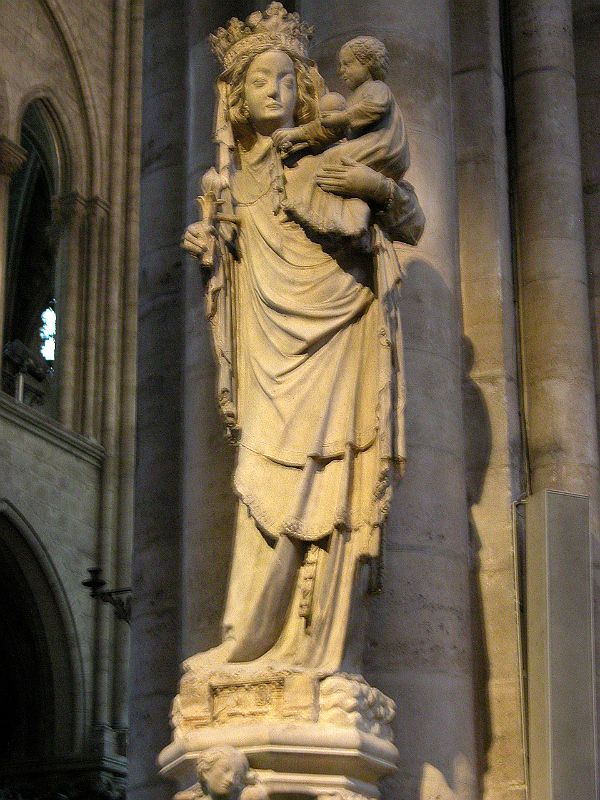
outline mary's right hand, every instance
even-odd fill
[[[182,238],[181,243],[182,248],[201,260],[211,247],[216,235],[214,227],[203,221],[190,224],[187,228]]]

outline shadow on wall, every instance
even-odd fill
[[[472,341],[464,335],[463,342],[463,409],[465,433],[465,458],[470,550],[471,554],[471,607],[474,695],[477,771],[480,795],[483,791],[483,777],[488,769],[487,754],[492,742],[492,736],[488,693],[489,667],[481,585],[481,567],[480,558],[481,542],[471,509],[480,502],[490,459],[492,443],[491,424],[483,393],[475,381],[470,376],[476,359]]]
[[[480,795],[478,777],[485,771],[485,754],[489,745],[487,682],[488,671],[479,588],[469,601],[470,585],[477,585],[477,536],[469,509],[480,498],[490,454],[490,421],[480,390],[468,376],[473,361],[468,362],[464,394],[468,395],[467,456],[469,463],[466,494],[463,465],[465,442],[461,410],[463,406],[460,365],[460,338],[455,295],[438,267],[406,250],[406,276],[402,288],[401,313],[405,351],[407,464],[406,476],[396,488],[385,533],[383,594],[372,598],[364,662],[366,679],[396,700],[395,740],[400,754],[398,772],[383,783],[383,797],[407,800],[473,800]],[[476,658],[478,720],[473,720],[471,641]],[[467,512],[470,538],[476,564],[468,564],[466,540]],[[481,749],[477,754],[474,749],[473,727]]]
[[[451,786],[449,786],[442,772],[427,762],[423,767],[422,777],[420,789],[419,800],[473,800],[482,796],[481,792],[474,794],[474,779],[473,770],[468,758],[464,754],[460,753],[454,758],[452,766]]]
[[[221,642],[221,624],[225,602],[234,536],[237,501],[233,489],[233,477],[236,449],[226,440],[224,420],[219,410],[217,396],[217,377],[210,326],[205,314],[205,299],[201,273],[197,261],[187,258],[188,315],[186,387],[184,496],[183,591],[183,658],[216,646]]]

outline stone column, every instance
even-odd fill
[[[170,705],[177,691],[181,660],[180,641],[182,462],[182,431],[184,332],[182,257],[179,242],[187,221],[184,211],[185,182],[186,24],[182,0],[169,3],[153,0],[145,3],[142,141],[140,282],[139,300],[137,453],[135,527],[133,558],[133,601],[130,699],[129,800],[167,800],[174,792],[158,775],[156,756],[170,739],[169,718]]]
[[[58,212],[63,232],[65,261],[62,265],[61,288],[59,300],[59,333],[57,337],[58,374],[59,382],[59,421],[69,429],[77,428],[76,417],[77,402],[81,395],[81,385],[82,375],[78,374],[77,365],[77,344],[79,337],[78,327],[81,323],[80,312],[82,308],[80,301],[81,289],[85,276],[86,261],[85,256],[85,229],[86,203],[78,193],[73,192],[58,199]]]
[[[521,446],[509,204],[504,79],[500,45],[500,10],[498,0],[454,0],[452,10],[453,89],[464,337],[464,416],[466,447],[467,489],[473,557],[473,600],[472,605],[478,758],[482,797],[524,799],[526,788],[523,730],[523,692],[521,676],[518,603],[511,503],[521,495]]]
[[[578,109],[580,127],[584,216],[589,283],[596,373],[596,403],[598,412],[600,404],[600,234],[598,223],[600,208],[600,59],[597,47],[600,35],[600,3],[595,0],[576,0],[573,4],[574,18],[574,35]]]
[[[127,243],[125,248],[124,271],[121,383],[121,401],[118,528],[116,551],[116,582],[119,587],[131,586],[131,557],[133,537],[135,453],[135,430],[137,359],[137,318],[139,251],[139,224],[142,76],[143,0],[131,0],[130,31],[129,102],[127,124],[127,152],[128,156],[127,209],[125,224]],[[112,714],[112,725],[117,734],[119,751],[125,754],[128,725],[128,684],[130,660],[129,653],[130,636],[128,626],[122,625],[117,628],[115,637]]]
[[[119,487],[119,445],[121,410],[121,392],[122,301],[124,246],[126,235],[125,226],[127,160],[127,123],[129,68],[129,3],[122,0],[113,7],[114,53],[112,68],[111,129],[110,133],[113,157],[109,191],[111,213],[108,224],[107,262],[104,301],[104,329],[102,393],[102,411],[100,440],[105,450],[101,484],[100,531],[97,552],[98,563],[108,584],[114,586],[117,556]],[[115,744],[112,726],[112,690],[115,617],[104,608],[97,610],[96,624],[94,693],[94,712],[93,721],[99,753],[106,756],[115,755]]]
[[[385,788],[384,796],[431,799],[437,796],[475,797],[475,757],[472,685],[468,531],[464,470],[461,382],[461,350],[454,159],[451,120],[449,14],[445,0],[412,0],[357,2],[303,0],[299,11],[317,30],[312,52],[332,90],[340,88],[336,67],[338,47],[357,34],[371,34],[384,40],[391,55],[391,68],[387,80],[404,112],[413,160],[407,178],[414,184],[426,217],[426,229],[418,248],[401,247],[407,271],[403,289],[402,314],[408,396],[407,403],[408,462],[406,476],[395,493],[386,534],[384,593],[372,603],[365,662],[365,678],[397,702],[395,741],[400,753],[399,771]]]
[[[600,227],[598,223],[600,216],[600,54],[598,46],[600,39],[600,3],[596,0],[574,0],[574,35],[578,107],[581,141],[584,216],[592,324],[596,395],[596,411],[600,430]],[[594,574],[596,664],[600,666],[600,546],[597,537],[593,541]],[[600,744],[600,730],[597,734],[597,740]],[[596,689],[600,693],[600,680]]]
[[[101,383],[98,379],[98,347],[100,335],[98,297],[100,290],[100,284],[102,266],[101,261],[102,249],[101,245],[102,221],[108,210],[108,206],[97,197],[88,202],[87,215],[88,243],[87,259],[88,269],[88,278],[86,286],[84,336],[83,385],[82,420],[82,433],[88,437],[96,436],[97,422],[95,415],[96,396],[101,394]]]
[[[518,257],[521,287],[525,405],[532,492],[545,488],[590,495],[592,532],[598,531],[598,450],[584,238],[579,139],[573,53],[571,3],[567,0],[514,0],[511,4],[517,168]]]
[[[3,345],[5,302],[5,288],[7,261],[8,206],[10,181],[12,176],[26,161],[27,153],[25,149],[1,134],[0,139],[0,364]]]
[[[513,0],[511,7],[516,135],[518,222],[526,418],[532,492],[549,489],[589,495],[591,533],[597,538],[599,505],[597,421],[584,235],[580,153],[572,29],[572,12],[570,0]],[[595,537],[596,562],[598,545]]]
[[[98,257],[99,263],[98,292],[96,300],[96,324],[97,328],[96,355],[95,384],[99,389],[94,394],[94,407],[93,411],[94,427],[93,435],[100,441],[101,435],[103,400],[103,395],[100,389],[103,383],[104,367],[104,349],[106,314],[105,302],[107,277],[108,257],[108,232],[110,215],[108,207],[106,212],[99,221],[99,228],[98,232],[99,248]]]

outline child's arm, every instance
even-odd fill
[[[345,131],[348,127],[350,123],[350,118],[348,113],[348,109],[341,111],[334,111],[322,113],[321,122],[324,129],[333,131],[337,130],[341,130]]]
[[[292,153],[305,147],[320,146],[329,144],[337,141],[344,136],[344,132],[340,133],[337,129],[329,129],[324,127],[319,120],[314,120],[298,127],[287,129],[280,129],[275,132],[272,137],[274,143],[278,150],[286,154]]]
[[[369,81],[358,89],[359,95],[354,102],[350,101],[346,112],[348,119],[348,126],[352,132],[356,133],[378,122],[388,111],[393,100],[391,90],[383,81]]]

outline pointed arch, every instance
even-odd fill
[[[36,360],[41,375],[47,375],[42,387],[30,386],[27,390],[27,400],[38,404],[44,414],[57,416],[58,386],[54,344],[61,341],[56,331],[65,307],[64,251],[58,233],[57,199],[67,197],[73,183],[73,171],[85,166],[77,156],[73,159],[73,145],[69,141],[55,104],[44,92],[37,91],[29,94],[31,99],[23,109],[20,124],[20,144],[28,152],[26,162],[11,181],[9,194],[3,322],[2,336],[5,343],[24,345]],[[3,390],[12,394],[15,390],[15,367],[10,356],[3,356]]]
[[[23,122],[29,110],[35,106],[42,108],[47,122],[57,139],[64,154],[65,163],[62,171],[64,176],[56,194],[63,194],[70,191],[76,191],[83,195],[86,195],[86,186],[90,183],[92,168],[90,150],[84,130],[77,120],[73,120],[57,93],[49,85],[43,84],[32,87],[20,100],[18,112],[17,140],[22,136]]]
[[[73,164],[81,163],[85,168],[75,172],[73,189],[85,196],[103,195],[107,180],[106,168],[101,157],[101,148],[102,144],[98,111],[81,53],[81,46],[76,37],[67,18],[56,0],[36,0],[54,31],[58,46],[62,52],[65,66],[73,82],[79,114],[77,119],[73,119],[73,115],[63,111],[56,91],[48,84],[35,86],[17,100],[16,106],[9,115],[7,136],[17,139],[24,110],[33,100],[47,98],[60,114],[60,120],[73,148]]]
[[[35,665],[26,664],[30,675],[36,667],[40,672],[39,680],[30,688],[32,696],[26,700],[30,703],[49,703],[48,708],[40,704],[38,714],[44,713],[44,719],[39,720],[39,728],[31,733],[23,734],[21,743],[16,743],[17,750],[41,748],[40,756],[48,757],[77,752],[81,749],[86,721],[82,658],[74,621],[65,590],[49,555],[39,536],[23,514],[7,498],[0,498],[0,575],[9,577],[9,586],[3,587],[6,593],[14,592],[12,605],[27,623],[23,643],[36,639],[31,657],[38,660]],[[26,758],[32,754],[16,752]],[[46,741],[38,741],[46,736],[50,738]]]
[[[85,195],[102,195],[101,189],[103,181],[100,168],[100,129],[97,109],[83,61],[80,54],[81,48],[77,41],[65,14],[56,0],[40,0],[42,6],[48,15],[57,32],[73,74],[80,97],[83,117],[85,146],[90,163],[89,185],[82,187],[81,193]]]

